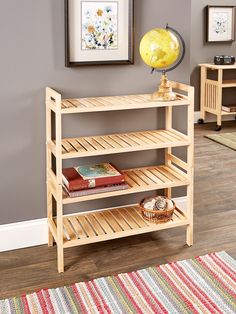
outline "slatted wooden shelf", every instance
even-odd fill
[[[171,147],[186,146],[190,143],[186,135],[183,134],[172,129],[173,130],[160,130],[114,134],[108,135],[73,138],[63,139],[61,146],[62,158],[66,159],[78,157],[94,156],[127,152],[148,150],[162,148]],[[54,154],[56,156],[56,141],[50,141],[49,146]]]
[[[67,193],[63,190],[63,203],[66,204],[74,203],[91,200],[130,194],[161,189],[173,187],[178,187],[188,185],[190,182],[185,172],[174,166],[164,166],[147,167],[132,169],[124,171],[125,175],[125,179],[129,186],[129,188],[125,190],[116,191],[97,194],[70,198]]]
[[[80,113],[97,112],[108,111],[123,110],[127,110],[149,108],[154,108],[172,106],[180,106],[190,104],[187,97],[181,94],[176,93],[178,98],[176,101],[166,102],[158,102],[151,99],[151,94],[127,95],[118,96],[102,97],[77,98],[69,99],[62,99],[60,109],[62,114]],[[55,99],[48,99],[48,106],[54,111],[56,111]]]
[[[62,99],[61,106],[61,113],[64,114],[76,113],[97,112],[105,111],[126,110],[149,108],[165,107],[168,106],[177,106],[186,105],[186,100],[187,98],[182,95],[178,95],[178,99],[176,101],[172,102],[165,103],[161,102],[153,101],[150,94],[146,94],[142,95],[133,95],[123,96],[101,97],[92,98],[94,97],[87,98],[69,99]]]
[[[186,226],[186,242],[190,247],[193,243],[193,143],[194,89],[187,85],[176,82],[171,82],[173,90],[177,92],[177,100],[169,102],[163,102],[153,101],[149,94],[105,97],[98,97],[63,99],[61,94],[50,88],[46,88],[46,136],[47,158],[47,206],[48,228],[48,245],[52,246],[55,241],[57,245],[58,273],[64,272],[64,248],[108,240],[182,226]],[[129,186],[126,190],[116,191],[78,197],[70,198],[63,188],[62,172],[65,159],[98,156],[139,151],[155,150],[156,149],[164,149],[165,159],[163,165],[151,166],[124,170],[125,179]],[[160,108],[165,107],[165,128],[161,130],[151,130],[101,135],[88,136],[72,138],[63,138],[62,125],[62,118],[64,114],[99,112],[151,108]],[[139,205],[123,205],[122,207],[91,211],[72,215],[64,215],[65,205],[80,202],[130,194],[162,190],[168,198],[172,198],[172,187],[186,186],[187,209],[185,213],[176,207],[172,220],[168,223],[160,224],[150,223],[142,218]],[[187,110],[186,129],[186,135],[174,129],[173,124],[174,115],[173,107],[185,106]],[[173,152],[173,148],[186,146],[187,155],[186,162],[177,157]],[[56,218],[54,214],[54,199],[55,204]],[[226,84],[234,84],[233,81]],[[108,157],[107,162],[111,161]]]
[[[149,222],[143,219],[140,207],[137,205],[124,207],[114,208],[107,210],[103,210],[90,213],[86,213],[68,216],[63,216],[63,238],[64,248],[69,247],[103,241],[145,233],[156,231],[168,228],[183,226],[189,224],[186,215],[177,207],[170,222],[163,224],[157,224]],[[55,217],[49,224],[51,229],[56,233],[56,227],[57,221]]]

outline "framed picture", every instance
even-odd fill
[[[235,6],[207,6],[207,41],[210,42],[231,42],[235,40]]]
[[[133,14],[134,0],[94,0],[90,1],[82,0],[65,0],[66,51],[66,66],[69,67],[85,65],[118,64],[133,64]]]

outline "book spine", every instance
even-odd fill
[[[89,180],[77,180],[73,182],[69,182],[69,183],[70,184],[66,185],[69,190],[70,191],[74,191],[87,189],[99,187],[107,185],[119,184],[125,181],[125,177],[124,175],[120,175],[120,176],[104,178],[101,178]]]
[[[119,185],[110,186],[100,187],[92,189],[82,190],[72,192],[68,191],[66,191],[71,198],[77,197],[90,195],[103,193],[116,191],[128,189],[129,187],[129,185],[127,184],[117,184]]]

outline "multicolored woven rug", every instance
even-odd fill
[[[78,283],[70,286],[54,289],[47,289],[28,295],[0,301],[0,313],[3,314],[15,313],[19,314],[24,313],[62,314],[67,313],[71,314],[84,313],[92,314],[98,313],[102,314],[113,313],[118,314],[135,313],[156,314],[169,313],[173,314],[190,313],[220,313],[225,314],[236,313],[236,261],[224,252],[211,254],[193,259],[177,262],[111,277],[101,278],[87,282]]]

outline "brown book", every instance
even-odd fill
[[[126,182],[122,182],[124,183],[111,185],[106,186],[98,187],[87,189],[75,191],[70,192],[64,185],[64,188],[67,193],[71,198],[83,196],[97,194],[103,193],[116,191],[128,189],[129,187],[129,186]]]
[[[222,105],[222,110],[226,112],[236,112],[236,105]]]
[[[64,168],[62,171],[62,177],[64,185],[68,188],[66,189],[71,192],[74,191],[92,188],[108,185],[119,184],[125,181],[125,177],[123,173],[119,170],[111,163],[103,163],[101,164],[85,166],[80,166],[72,168]]]

